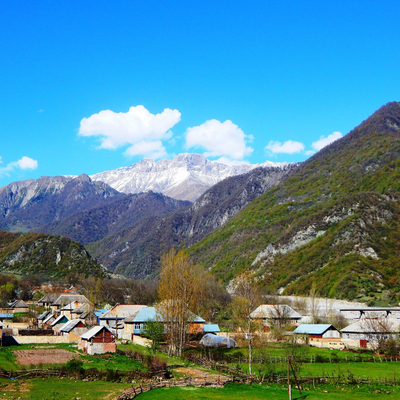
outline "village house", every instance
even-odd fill
[[[88,331],[87,327],[84,325],[83,321],[82,321],[78,319],[74,319],[69,321],[60,328],[60,332],[62,336],[67,336],[70,343],[79,341],[81,335]]]
[[[142,334],[146,322],[151,321],[164,322],[161,314],[157,311],[155,307],[150,307],[146,306],[141,309],[137,311],[133,314],[127,317],[124,321],[124,326],[122,332],[122,338],[128,340],[134,341],[134,336]],[[191,314],[193,318],[190,318],[189,325],[189,334],[195,334],[204,332],[203,325],[204,327],[205,320],[195,314]]]
[[[81,304],[89,302],[89,301],[84,295],[70,294],[62,294],[57,297],[57,299],[52,303],[51,304],[51,308],[53,312],[57,312],[58,311],[64,307],[74,302],[77,302]]]
[[[349,347],[364,348],[368,348],[375,349],[381,341],[385,341],[389,339],[398,339],[400,328],[400,320],[388,317],[386,318],[363,318],[349,325],[341,330],[342,337]]]
[[[0,323],[4,325],[4,327],[8,326],[6,325],[13,322],[14,313],[2,313],[1,311],[0,316]]]
[[[84,353],[92,355],[95,354],[102,354],[108,352],[116,352],[116,338],[114,334],[105,326],[95,326],[85,333],[81,335],[78,344],[78,349],[82,350]]]
[[[69,320],[66,316],[61,314],[52,322],[51,322],[50,326],[53,330],[54,334],[56,335],[60,333],[60,328],[66,324]]]
[[[264,331],[269,331],[272,327],[276,325],[281,327],[290,326],[294,327],[298,325],[302,317],[299,313],[294,310],[289,306],[285,304],[263,304],[258,307],[250,314],[250,318],[255,322],[259,323],[262,327]]]
[[[29,310],[29,306],[22,300],[14,300],[7,308],[8,311],[12,313],[19,313],[28,312]]]
[[[340,331],[336,329],[333,325],[329,324],[301,324],[294,330],[294,334],[305,337],[305,340],[307,344],[318,347],[339,348],[339,349],[344,348],[344,344],[341,339]]]
[[[50,308],[51,304],[55,302],[57,299],[62,293],[58,292],[48,292],[41,298],[37,302],[39,306],[42,306],[46,308]]]
[[[132,315],[136,315],[141,309],[148,306],[142,305],[122,305],[120,304],[113,307],[107,311],[99,317],[100,326],[105,326],[119,339],[123,337],[124,322],[126,318]]]

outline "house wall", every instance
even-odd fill
[[[83,328],[76,328],[74,329],[70,332],[65,335],[68,339],[70,343],[74,342],[78,343],[80,339],[80,336],[87,332],[89,330],[85,327],[81,327]]]
[[[121,338],[125,340],[132,340],[132,334],[134,334],[134,324],[129,323],[125,323],[124,326],[124,328],[122,330]]]
[[[102,354],[108,352],[116,352],[116,343],[90,343],[86,341],[83,341],[87,343],[85,343],[84,348],[86,349],[86,353],[90,355],[98,354]]]
[[[9,323],[4,323],[2,327],[12,329],[13,333],[13,335],[19,335],[19,331],[20,329],[23,330],[28,329],[29,325],[29,323],[16,323],[13,322]]]
[[[340,338],[341,336],[339,331],[335,330],[328,330],[321,336],[324,338]]]
[[[190,323],[189,326],[189,334],[192,334],[203,333],[204,329],[204,323]]]

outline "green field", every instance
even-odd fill
[[[52,379],[33,379],[22,381],[12,381],[5,379],[0,379],[0,399],[15,400],[19,399],[44,400],[67,400],[78,398],[85,399],[101,399],[112,398],[122,393],[127,387],[127,383],[120,383],[97,381],[88,382],[84,381],[77,381],[66,379]]]
[[[224,389],[210,388],[196,388],[192,387],[182,388],[173,388],[157,389],[140,395],[140,400],[178,400],[182,399],[189,400],[193,399],[236,400],[252,399],[287,400],[289,395],[286,387],[272,385],[268,386],[254,385],[250,386],[242,384],[229,384]],[[383,398],[390,399],[400,399],[400,390],[397,388],[375,387],[377,386],[360,388],[324,386],[317,389],[304,390],[303,394],[307,395],[306,399],[315,400],[321,399],[326,400],[362,400]],[[298,398],[300,393],[296,390],[292,391],[292,399]]]
[[[58,399],[110,399],[138,384],[143,377],[142,371],[149,371],[148,362],[151,357],[150,352],[144,347],[129,344],[118,346],[119,350],[127,351],[129,358],[122,354],[109,354],[94,356],[89,356],[77,351],[75,346],[68,345],[50,346],[68,350],[76,353],[80,368],[84,372],[74,374],[60,378],[38,378],[13,380],[4,378],[0,379],[0,399]],[[338,384],[305,386],[304,392],[308,399],[351,399],[400,398],[400,386],[384,386],[385,379],[400,381],[400,361],[390,362],[378,357],[372,362],[365,361],[371,354],[358,354],[314,348],[304,348],[303,356],[309,360],[312,355],[314,362],[304,362],[300,369],[300,376],[331,377],[330,382],[337,382],[333,377],[343,376],[342,382],[353,383],[352,377],[367,379],[370,384]],[[258,385],[230,384],[222,389],[212,388],[178,387],[158,389],[140,395],[140,399],[230,399],[288,399],[286,383]],[[253,363],[253,371],[256,377],[268,372],[285,376],[287,372],[287,365],[283,360],[286,351],[283,345],[277,344],[269,347],[255,349],[255,357],[263,358],[263,364]],[[45,368],[49,366],[21,366],[16,363],[14,350],[32,349],[31,345],[11,347],[0,347],[0,368],[7,371],[27,371],[31,368]],[[215,353],[216,358],[230,360],[229,365],[237,370],[248,371],[248,364],[244,362],[247,355],[247,348],[239,349],[218,349]],[[186,360],[175,358],[169,358],[163,353],[158,353],[156,357],[170,365],[173,376],[180,377],[186,374],[174,371],[174,367],[180,366],[188,370],[192,368],[203,370],[200,366]],[[102,371],[104,375],[90,375],[88,370]],[[292,399],[299,398],[299,393],[294,390]],[[60,367],[60,364],[51,364],[52,368]],[[129,372],[138,371],[134,378]],[[190,350],[194,355],[201,350]],[[354,359],[365,360],[362,362],[354,362]],[[35,348],[46,348],[46,346],[35,346]],[[203,373],[212,373],[209,369]],[[269,363],[271,359],[278,362]]]

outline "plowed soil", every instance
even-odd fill
[[[75,357],[75,354],[66,350],[60,349],[37,349],[35,350],[20,350],[14,351],[15,356],[16,354],[18,364],[23,365],[42,364],[65,363]]]

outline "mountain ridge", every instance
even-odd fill
[[[215,184],[228,177],[242,174],[259,167],[272,168],[284,168],[290,163],[276,163],[268,161],[262,164],[246,164],[229,166],[215,161],[211,161],[198,154],[185,153],[181,153],[173,159],[164,159],[157,161],[146,159],[140,161],[133,165],[91,175],[91,180],[104,182],[119,191],[125,193],[136,193],[148,191],[160,192],[167,196],[183,200],[194,201],[209,188]]]
[[[302,164],[277,186],[254,200],[240,213],[224,226],[190,248],[193,260],[200,263],[227,282],[233,283],[239,275],[250,268],[256,280],[274,293],[307,294],[315,284],[323,297],[364,298],[372,302],[383,296],[396,296],[398,289],[394,283],[399,281],[395,259],[397,255],[397,236],[400,232],[397,220],[399,216],[398,203],[400,196],[400,103],[392,102],[382,107],[348,134],[323,149]],[[381,234],[387,240],[380,240]]]

